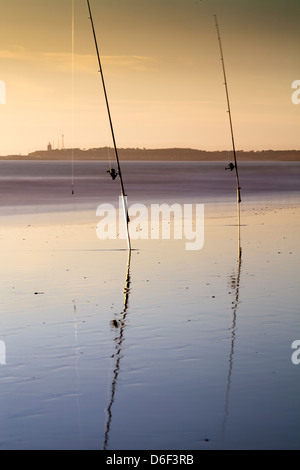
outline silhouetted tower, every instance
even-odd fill
[[[47,148],[48,151],[51,151],[52,150],[52,146],[50,142],[49,141]]]

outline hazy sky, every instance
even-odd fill
[[[221,35],[228,82],[236,144],[237,149],[300,149],[300,106],[292,103],[292,82],[300,78],[300,1],[295,0],[90,0],[98,41],[118,147],[188,147],[210,150],[231,149],[231,142],[219,49],[213,14],[217,14]],[[6,104],[0,104],[0,154],[26,153],[39,149],[45,149],[49,141],[56,147],[62,145],[62,133],[66,147],[74,146],[84,148],[112,145],[86,0],[78,0],[0,0],[0,80],[6,84]],[[72,5],[74,1],[75,8],[73,69],[72,64]]]

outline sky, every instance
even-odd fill
[[[162,148],[177,147],[216,150],[231,149],[231,139],[223,75],[216,29],[213,14],[217,14],[223,49],[236,148],[242,150],[285,149],[300,149],[300,105],[292,102],[292,83],[300,78],[300,1],[295,0],[90,0],[116,139],[118,147]],[[23,154],[46,148],[49,142],[56,148],[86,148],[113,146],[86,0],[0,0],[0,155]]]

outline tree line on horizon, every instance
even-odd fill
[[[118,148],[119,156],[125,160],[157,160],[210,161],[226,161],[232,158],[232,150],[211,150],[213,151],[189,148],[179,148],[160,148],[156,149],[140,148]],[[39,150],[28,153],[28,155],[10,155],[0,158],[15,159],[61,159],[70,158],[79,159],[108,160],[114,158],[114,149],[111,147],[100,147],[96,148],[85,149],[75,148],[43,150]],[[261,161],[265,160],[284,161],[300,161],[300,150],[277,150],[270,149],[266,150],[237,150],[237,158],[242,161],[249,160]]]

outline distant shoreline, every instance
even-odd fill
[[[233,156],[232,151],[209,151],[186,148],[149,149],[133,148],[122,148],[117,150],[121,161],[128,161],[223,161],[232,161]],[[0,160],[19,160],[23,161],[32,160],[39,160],[56,161],[60,160],[99,161],[109,160],[114,158],[114,148],[102,147],[84,150],[86,149],[62,149],[40,150],[32,152],[27,155],[14,155],[0,156]],[[238,161],[300,161],[300,150],[272,150],[250,151],[245,151],[239,150],[237,154]]]

